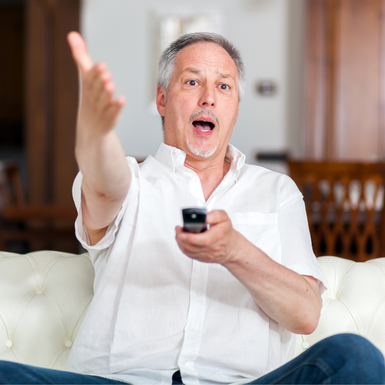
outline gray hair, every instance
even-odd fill
[[[215,33],[200,32],[183,35],[171,44],[162,54],[159,61],[158,70],[157,84],[164,88],[167,92],[174,69],[175,60],[180,51],[187,46],[197,43],[207,42],[216,44],[224,49],[230,56],[233,60],[236,66],[238,74],[238,97],[240,101],[244,93],[245,75],[244,65],[239,52],[229,41],[220,35]]]

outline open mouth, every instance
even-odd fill
[[[193,121],[192,123],[196,129],[202,132],[209,132],[214,129],[215,125],[215,124],[209,121],[201,120],[195,120],[197,121]]]

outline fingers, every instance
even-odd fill
[[[185,232],[182,227],[178,226],[176,228],[176,239],[179,246],[183,253],[193,258],[196,258],[196,253],[202,253],[202,248],[206,249],[207,246],[211,243],[210,239],[211,238],[207,239],[207,234],[208,232],[197,234]]]
[[[97,102],[97,106],[100,110],[108,106],[112,101],[114,92],[116,87],[113,83],[109,83],[105,85],[105,87],[101,90],[100,94],[99,99]]]
[[[182,228],[178,226],[176,229],[176,239],[179,247],[184,254],[191,258],[202,262],[215,263],[224,263],[229,256],[227,244],[228,237],[224,237],[220,233],[222,232],[216,228],[222,226],[217,226],[203,233],[197,234],[183,232]]]
[[[118,105],[122,104],[117,100],[119,99],[113,100],[113,99],[116,88],[115,84],[112,81],[110,76],[109,78],[105,78],[98,82],[100,84],[95,84],[95,94],[99,94],[97,104],[98,109],[102,110],[103,109],[110,106],[111,105],[115,105],[118,101],[117,105]]]
[[[217,236],[216,232],[213,227],[209,230],[202,233],[191,233],[183,231],[183,228],[177,225],[176,230],[176,239],[187,246],[192,247],[199,247],[197,248],[206,247],[212,245],[215,241]]]
[[[206,217],[206,222],[211,225],[213,225],[230,220],[226,212],[222,210],[214,210],[210,212],[209,212]]]
[[[112,81],[112,76],[108,71],[106,65],[102,63],[98,63],[94,67],[84,79],[83,82],[83,86],[87,91],[94,98],[96,107],[100,110],[106,107],[111,101],[116,87]]]
[[[125,99],[124,96],[119,96],[115,101],[111,102],[106,111],[106,119],[111,122],[112,125],[115,125],[117,121],[120,112],[125,103]]]
[[[93,64],[91,59],[87,51],[86,43],[82,37],[78,32],[72,31],[67,36],[67,40],[69,44],[72,54],[73,58],[80,68],[82,74],[88,72],[92,68]]]
[[[176,226],[176,240],[182,252],[191,258],[204,262],[217,263],[223,264],[236,259],[239,248],[240,239],[238,235],[239,233],[233,229],[231,222],[225,211],[215,210],[207,214],[207,222],[211,225],[209,230],[205,232],[197,234],[184,232],[182,227]]]
[[[125,102],[124,97],[120,96],[114,100],[115,85],[112,81],[112,77],[105,64],[101,63],[94,65],[87,51],[86,43],[82,37],[78,32],[71,32],[66,36],[74,59],[78,66],[80,71],[82,87],[81,88],[81,100],[79,114],[78,127],[80,131],[87,131],[97,133],[104,133],[110,131],[115,126],[122,108]]]
[[[184,231],[182,227],[178,226],[176,226],[176,236],[177,240],[179,240],[183,242],[187,242],[186,241],[190,243],[192,241],[196,238],[196,235],[202,235],[202,233],[199,234],[191,233]]]
[[[83,105],[88,106],[92,110],[94,115],[105,121],[110,123],[114,121],[119,113],[125,102],[125,99],[122,95],[114,100],[114,94],[116,87],[112,80],[112,76],[104,63],[97,63],[83,78]]]
[[[211,237],[217,236],[219,232],[231,229],[232,227],[231,222],[226,212],[222,210],[213,210],[207,214],[206,218],[206,222],[211,226],[209,230],[205,232],[197,234],[187,232],[183,231],[182,227],[177,226],[176,229],[177,233],[177,237],[183,241],[187,241],[193,243],[197,245],[205,245]],[[218,226],[222,228],[220,229],[215,225],[218,225],[222,224],[225,226]]]

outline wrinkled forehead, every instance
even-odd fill
[[[174,71],[179,73],[188,70],[192,70],[199,71],[205,68],[210,68],[217,69],[222,74],[226,76],[232,76],[236,80],[238,76],[237,68],[234,61],[225,49],[215,43],[209,42],[198,42],[200,43],[195,43],[183,48],[176,57],[174,64]]]

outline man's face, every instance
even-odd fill
[[[213,43],[196,43],[181,50],[176,59],[174,70],[167,94],[159,85],[157,92],[157,104],[159,113],[165,118],[164,131],[166,144],[182,149],[190,158],[199,159],[219,156],[224,158],[229,140],[238,115],[239,104],[237,82],[237,69],[235,63],[224,49]]]

